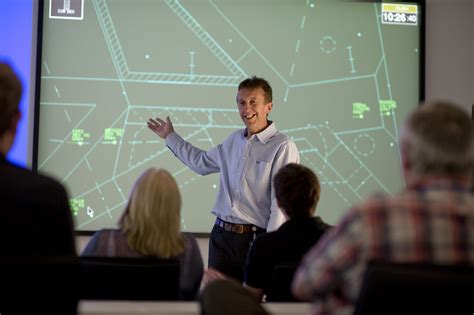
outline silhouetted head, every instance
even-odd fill
[[[312,170],[302,165],[290,163],[280,169],[274,177],[273,182],[276,198],[279,206],[286,214],[289,218],[298,217],[308,217],[313,215],[320,197],[320,184],[318,179]]]

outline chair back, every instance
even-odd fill
[[[170,259],[146,258],[99,257],[80,257],[80,267],[81,271],[80,288],[80,298],[91,300],[175,300],[179,299],[179,283],[180,265],[178,260]]]
[[[20,315],[27,314],[37,314],[70,315],[77,314],[78,295],[77,286],[77,278],[79,267],[77,257],[73,256],[22,256],[20,257],[2,257],[0,260],[0,274],[1,284],[3,288],[0,300],[0,314]]]
[[[355,309],[355,315],[387,314],[438,314],[442,311],[446,311],[446,314],[471,314],[474,310],[474,266],[455,266],[424,264],[404,263],[371,262],[368,266],[358,300]]]

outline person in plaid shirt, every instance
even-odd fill
[[[330,231],[306,254],[293,279],[292,291],[295,296],[301,299],[314,301],[312,314],[352,314],[362,283],[364,273],[368,262],[372,260],[396,262],[420,262],[451,265],[460,264],[474,264],[474,198],[470,190],[474,147],[473,142],[473,126],[470,116],[457,106],[446,102],[424,104],[411,114],[406,121],[400,142],[402,164],[407,188],[395,196],[373,196],[358,206],[352,208],[341,220],[337,226]]]

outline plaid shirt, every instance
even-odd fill
[[[293,287],[298,287],[298,291],[312,297],[316,301],[311,314],[352,314],[361,286],[367,262],[371,260],[402,262],[431,262],[439,264],[474,264],[474,198],[466,181],[438,178],[430,178],[419,182],[395,197],[375,196],[358,207],[353,208],[344,216],[339,224],[324,236],[305,256],[294,278]]]

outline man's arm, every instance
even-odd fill
[[[298,150],[295,144],[291,141],[287,141],[280,149],[278,153],[276,154],[273,162],[271,183],[273,182],[273,178],[276,173],[284,166],[290,163],[299,163],[300,161]],[[278,229],[287,219],[282,210],[278,206],[273,188],[273,184],[271,184],[271,200],[272,198],[270,213],[270,217],[269,221],[267,225],[267,232],[269,232]]]
[[[147,123],[148,128],[165,140],[168,147],[178,159],[195,172],[202,175],[219,172],[220,168],[219,167],[217,155],[217,148],[213,148],[209,151],[205,151],[195,147],[190,143],[186,141],[174,131],[173,125],[169,117],[166,117],[166,121],[159,118],[150,118]]]

